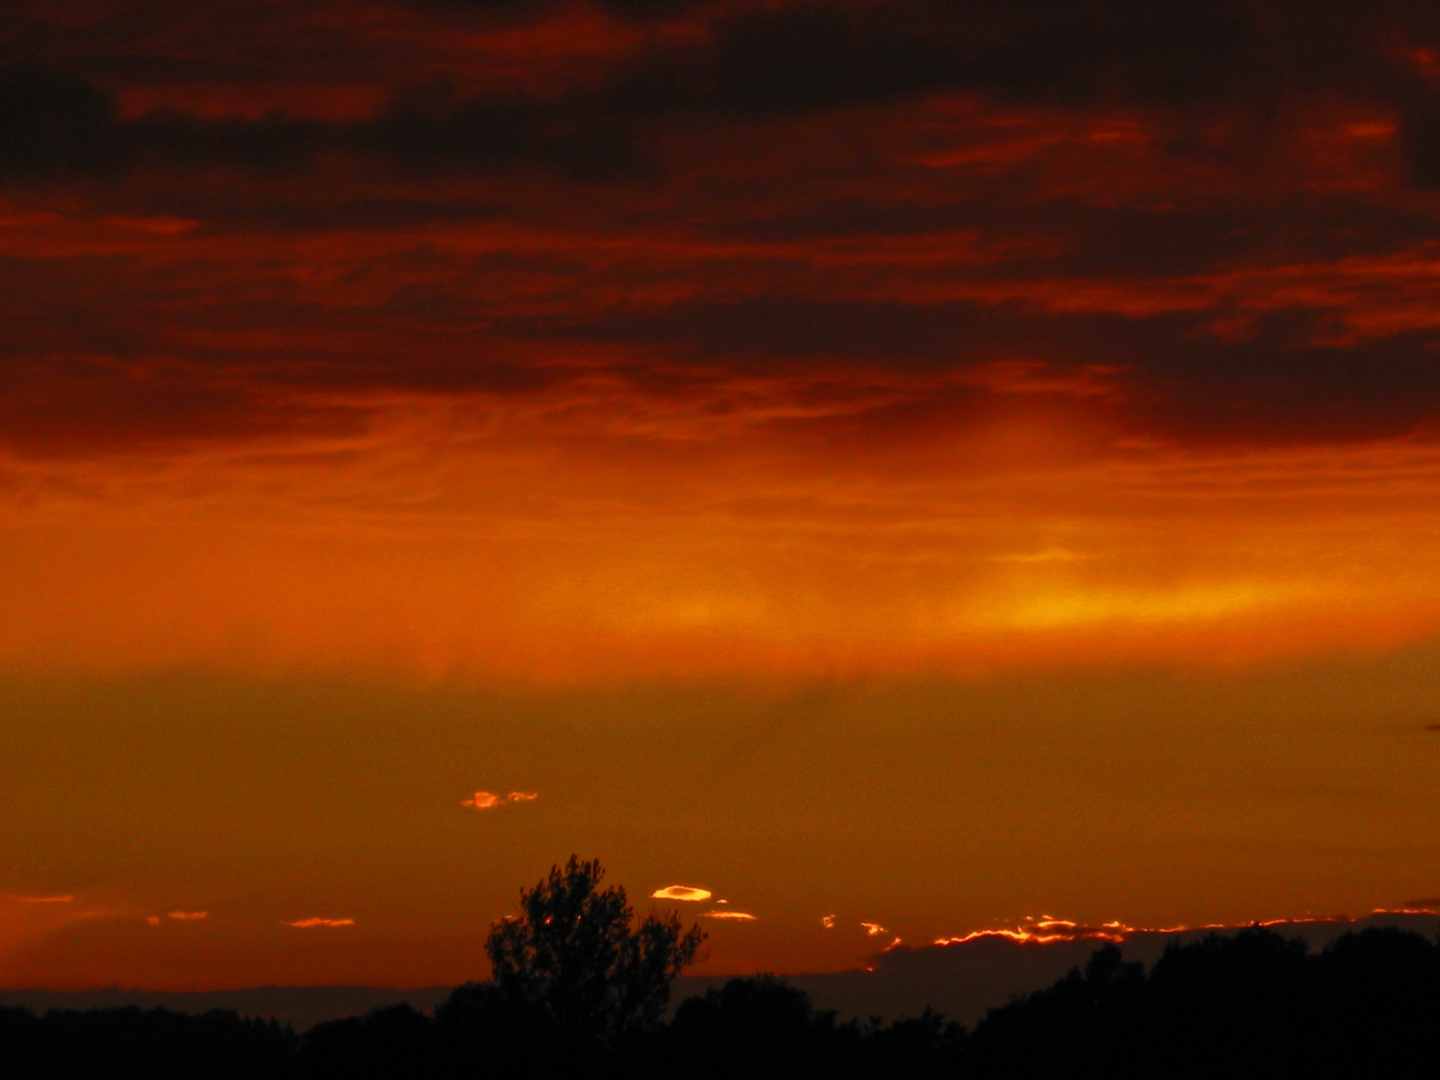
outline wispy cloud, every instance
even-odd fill
[[[25,904],[53,904],[70,903],[74,901],[74,896],[70,894],[33,896],[17,895],[12,894],[8,898]]]
[[[1013,928],[977,930],[962,936],[938,939],[933,943],[937,945],[962,944],[980,938],[1004,938],[1021,943],[1033,942],[1041,944],[1089,939],[1119,942],[1140,929],[1115,921],[1094,926],[1045,915],[1037,919],[1028,916]],[[1183,927],[1165,928],[1157,933],[1188,929]]]
[[[476,791],[472,798],[461,801],[463,806],[484,810],[511,804],[535,801],[539,798],[539,792],[527,792],[513,791],[504,796],[486,791]]]
[[[861,922],[860,925],[865,928],[868,936],[879,936],[889,932],[886,928],[878,923],[866,922]]]
[[[286,925],[296,928],[317,928],[321,927],[330,928],[350,926],[355,925],[355,920],[348,918],[334,919],[319,917],[310,917],[304,919],[287,922]]]
[[[836,924],[836,920],[837,916],[833,914],[829,914],[821,917],[821,922],[823,927],[828,930],[834,928]]]
[[[196,921],[208,919],[208,911],[187,912],[178,910],[169,912],[167,918],[179,921]]]
[[[662,887],[651,894],[651,898],[692,902],[697,902],[710,899],[712,895],[711,891],[702,888],[679,885]]]
[[[701,913],[702,917],[722,920],[741,921],[757,921],[758,917],[752,914],[738,911],[710,911]]]

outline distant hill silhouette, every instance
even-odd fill
[[[1073,968],[1082,968],[1099,943],[1089,939],[1041,944],[1016,942],[1003,937],[977,937],[963,944],[896,949],[871,958],[868,970],[786,975],[788,984],[804,990],[819,1009],[835,1010],[840,1019],[879,1017],[889,1020],[918,1015],[928,1006],[971,1027],[993,1007],[1050,985]],[[79,992],[0,990],[0,1005],[21,1006],[31,1010],[112,1008],[126,1006],[199,1014],[218,1009],[277,1021],[301,1034],[317,1024],[403,1003],[426,1013],[447,999],[454,987],[395,989],[346,986],[264,987],[229,991],[174,993],[110,989]],[[1380,914],[1360,919],[1278,923],[1270,928],[1285,936],[1303,938],[1315,951],[1347,932],[1385,925],[1412,930],[1433,940],[1440,931],[1440,916],[1427,914]],[[1153,966],[1170,943],[1197,941],[1213,931],[1199,929],[1170,933],[1141,932],[1129,935],[1121,946],[1127,959]],[[733,976],[682,976],[675,981],[672,1001],[677,1003],[723,985]]]
[[[132,1007],[144,1010],[163,1009],[179,1013],[200,1015],[214,1011],[232,1011],[242,1016],[272,1019],[301,1033],[323,1022],[364,1014],[398,1004],[406,1004],[419,1011],[430,1011],[450,996],[454,987],[428,987],[408,990],[340,985],[307,987],[261,987],[232,990],[193,992],[136,991],[113,988],[74,992],[37,990],[0,990],[0,1006],[22,1007],[41,1014],[49,1010],[87,1010]]]

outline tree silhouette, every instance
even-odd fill
[[[648,915],[637,924],[623,887],[598,888],[605,873],[597,860],[582,861],[573,855],[563,869],[557,866],[532,889],[521,891],[521,913],[493,924],[486,946],[492,966],[492,977],[500,1003],[522,1008],[551,1039],[572,1050],[611,1047],[630,1034],[656,1026],[668,1002],[671,981],[693,960],[705,935],[697,925],[683,931],[678,914]]]

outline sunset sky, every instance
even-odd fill
[[[1440,6],[1430,2],[1086,0],[303,0],[7,0],[0,17],[0,986],[198,989],[270,984],[432,985],[484,977],[487,928],[557,861],[598,856],[641,909],[675,907],[711,933],[699,972],[837,971],[881,950],[1049,917],[1157,928],[1440,905]]]

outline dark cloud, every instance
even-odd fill
[[[980,415],[998,403],[1064,401],[1111,426],[1197,442],[1364,438],[1429,430],[1440,422],[1440,335],[1425,328],[1428,272],[1440,220],[1427,189],[1440,183],[1440,61],[1424,50],[1440,39],[1440,14],[1420,5],[1195,4],[1048,0],[602,6],[627,18],[690,21],[685,34],[626,24],[613,48],[522,77],[487,53],[503,75],[465,70],[435,30],[460,23],[574,17],[562,3],[419,0],[383,15],[411,21],[403,64],[357,16],[350,43],[363,109],[226,110],[233,81],[272,89],[344,81],[346,70],[302,65],[336,34],[271,5],[277,49],[233,48],[213,63],[225,83],[203,109],[151,108],[125,94],[148,79],[202,85],[210,54],[159,49],[156,7],[141,34],[116,15],[103,54],[47,45],[50,62],[0,66],[0,181],[16,201],[44,207],[53,182],[86,180],[49,248],[0,262],[9,402],[3,423],[17,442],[137,439],[344,422],[294,405],[295,393],[385,390],[525,392],[595,370],[653,392],[701,392],[714,382],[841,370],[945,385],[921,401],[886,396],[821,425],[870,424],[886,432]],[[143,215],[192,217],[194,233],[159,256],[99,235],[106,221]],[[1316,132],[1342,142],[1348,118],[1401,133],[1338,149],[1333,175],[1316,173],[1322,152],[1300,145]],[[1089,141],[1095,125],[1117,115],[1136,128],[1130,150]],[[1007,388],[987,365],[1042,364],[1045,377]],[[328,237],[320,254],[297,254],[293,232],[371,233]],[[926,161],[932,135],[941,150],[979,153],[981,166]],[[179,38],[190,48],[221,9],[203,6]],[[912,103],[952,90],[973,93],[962,109],[947,99]],[[448,248],[444,226],[476,234]]]
[[[1316,344],[1326,314],[1291,308],[1254,321],[1250,335],[1236,340],[1218,336],[1211,329],[1212,312],[1169,312],[1142,318],[1118,314],[1047,314],[1025,304],[990,305],[971,302],[921,304],[766,297],[730,303],[685,303],[654,312],[620,314],[600,320],[505,320],[495,327],[500,333],[560,340],[665,345],[699,363],[722,362],[729,373],[752,375],[867,367],[900,374],[948,374],[1001,395],[1025,393],[1027,401],[1071,395],[1069,386],[1096,369],[1113,370],[1113,392],[1086,393],[1077,401],[1086,408],[1110,410],[1147,433],[1201,442],[1291,441],[1313,435],[1344,440],[1392,436],[1440,424],[1440,373],[1433,346],[1440,333],[1414,332],[1348,344]],[[1049,378],[1027,389],[967,374],[997,362],[1044,358]],[[941,411],[975,400],[976,389],[932,399]]]
[[[1375,63],[1367,33],[1375,22],[1353,18],[1340,27],[1312,17],[1309,7],[1276,3],[1264,8],[1227,0],[1202,5],[1128,0],[1102,5],[1070,0],[1021,2],[908,0],[904,2],[765,6],[718,19],[710,46],[658,51],[617,74],[609,92],[616,108],[636,111],[698,106],[746,116],[887,102],[942,91],[974,91],[1005,100],[1079,106],[1098,103],[1188,106],[1219,102],[1242,102],[1250,111],[1273,104],[1287,89],[1329,86]],[[1334,60],[1349,61],[1336,74]]]
[[[116,173],[126,164],[128,149],[114,99],[81,77],[30,63],[19,63],[0,68],[0,176],[31,180],[66,174]]]
[[[0,70],[0,180],[31,182],[69,176],[90,177],[117,174],[138,163],[178,169],[214,167],[267,171],[308,167],[322,154],[375,158],[402,170],[485,173],[520,165],[535,166],[578,181],[602,181],[635,175],[649,168],[631,135],[600,118],[558,105],[544,105],[522,96],[460,96],[447,86],[401,93],[371,121],[327,122],[275,113],[259,117],[197,117],[170,110],[122,120],[113,97],[78,75],[33,64],[17,64]]]
[[[993,100],[1071,108],[1099,106],[1165,108],[1190,118],[1192,131],[1177,123],[1175,147],[1215,139],[1217,118],[1243,153],[1265,145],[1288,102],[1299,96],[1329,94],[1388,105],[1402,118],[1416,182],[1429,187],[1440,174],[1440,98],[1433,75],[1421,70],[1424,47],[1440,42],[1440,20],[1432,9],[1406,3],[1315,5],[1285,2],[1259,5],[1221,0],[1208,4],[1130,0],[1101,5],[1079,1],[904,0],[895,3],[799,4],[751,9],[716,21],[709,45],[660,49],[617,68],[601,95],[607,109],[622,117],[697,111],[737,117],[767,116],[895,102],[942,92],[975,92]]]
[[[602,117],[563,103],[543,104],[522,96],[487,95],[465,98],[444,85],[401,93],[375,121],[357,126],[345,136],[358,149],[372,151],[407,169],[489,170],[520,162],[540,165],[575,180],[600,181],[632,177],[650,169],[632,134]]]
[[[558,75],[548,90],[518,85],[475,93],[411,89],[400,93],[372,120],[322,123],[284,115],[216,120],[165,113],[121,121],[110,95],[68,70],[23,63],[0,73],[0,172],[21,178],[113,171],[136,159],[263,168],[294,167],[321,153],[374,153],[405,167],[485,171],[528,163],[583,182],[653,174],[645,147],[660,125],[682,123],[697,115],[750,118],[892,103],[946,91],[970,91],[998,100],[1070,108],[1110,105],[1168,108],[1193,117],[1194,131],[1176,123],[1176,144],[1214,134],[1214,112],[1237,130],[1272,126],[1283,103],[1296,94],[1335,94],[1387,103],[1403,118],[1415,182],[1432,186],[1440,176],[1440,97],[1416,56],[1427,41],[1440,41],[1440,18],[1409,5],[1339,6],[1317,15],[1312,5],[1283,2],[1260,6],[1225,0],[1203,5],[1125,0],[1104,6],[1072,0],[952,2],[940,0],[765,6],[738,10],[618,0],[604,7],[637,17],[661,13],[698,20],[699,33],[660,39],[638,55],[619,54],[599,80]],[[155,64],[189,63],[188,81],[206,66],[180,56],[124,56],[122,42],[87,63],[120,79],[140,77]],[[542,16],[551,5],[517,0],[452,1],[449,6]],[[265,58],[225,57],[225,64],[250,64],[254,78],[281,76]],[[357,65],[384,72],[384,58],[355,46]]]

